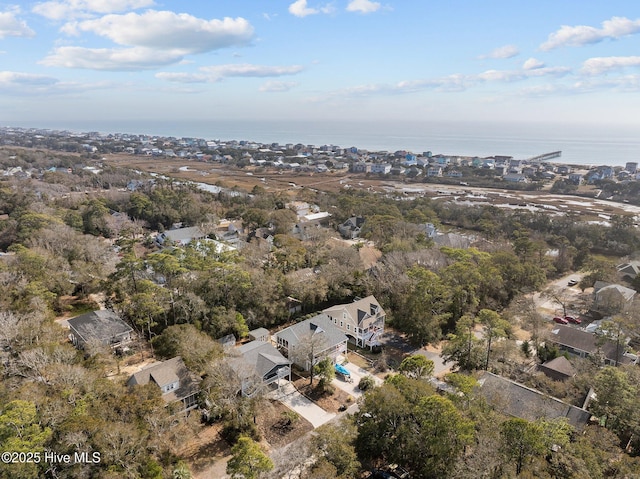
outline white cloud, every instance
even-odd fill
[[[76,95],[82,92],[108,88],[114,88],[113,84],[109,82],[86,83],[74,82],[65,82],[53,77],[43,75],[11,71],[0,71],[0,93],[10,94],[16,96],[46,96],[50,97],[53,95]]]
[[[177,14],[173,12],[149,10],[141,14],[131,12],[123,15],[107,15],[97,19],[67,23],[62,30],[69,34],[77,34],[81,32],[90,32],[109,39],[118,44],[129,48],[103,48],[97,49],[72,46],[58,47],[40,63],[49,66],[117,71],[131,71],[151,69],[183,61],[185,55],[207,52],[226,47],[247,45],[253,37],[253,28],[248,21],[242,18],[230,18],[205,20],[186,14]]]
[[[29,28],[26,22],[17,18],[17,16],[20,12],[18,8],[14,8],[4,12],[0,12],[0,39],[11,36],[14,37],[35,37],[35,32],[30,28]]]
[[[227,77],[267,77],[289,75],[295,74],[300,72],[304,69],[301,65],[283,66],[269,66],[245,64],[230,64],[226,65],[219,65],[206,67],[202,67],[201,70],[210,73],[212,76],[220,78]]]
[[[612,17],[611,19],[603,22],[600,29],[590,26],[583,25],[575,26],[563,26],[557,31],[549,35],[547,41],[540,46],[540,49],[546,51],[565,46],[582,46],[600,42],[606,39],[616,39],[640,32],[640,20],[633,20],[623,17]]]
[[[4,89],[8,87],[21,86],[36,86],[51,85],[58,82],[58,80],[52,77],[41,75],[10,71],[0,71],[0,89]]]
[[[288,6],[288,11],[293,15],[299,17],[304,17],[310,15],[316,14],[321,12],[315,8],[311,8],[307,6],[307,0],[297,0]]]
[[[519,81],[534,77],[553,76],[566,76],[571,70],[567,67],[537,67],[539,68],[516,70],[488,70],[476,76],[483,81],[493,81],[510,82]]]
[[[184,73],[162,72],[156,74],[157,78],[173,82],[190,83],[214,83],[228,77],[277,77],[297,74],[305,69],[301,65],[283,66],[273,66],[242,64],[228,64],[203,67],[200,68],[198,73]]]
[[[312,8],[307,5],[307,0],[297,0],[288,6],[288,11],[293,15],[301,18],[307,16],[321,13],[326,14],[330,14],[335,12],[335,7],[331,4],[326,4],[321,6],[317,8]]]
[[[634,93],[640,92],[640,75],[629,75],[620,77],[580,80],[566,84],[546,84],[522,89],[516,94],[519,96],[538,98],[537,97],[555,96],[580,95],[603,91],[631,92]]]
[[[136,71],[156,68],[181,61],[182,57],[181,52],[171,51],[160,51],[141,47],[114,49],[93,49],[81,47],[66,46],[56,48],[53,53],[43,59],[40,63],[46,66],[113,71]]]
[[[155,77],[164,80],[171,82],[182,83],[203,83],[207,82],[209,77],[207,75],[195,73],[171,72],[160,72],[155,74]]]
[[[454,74],[436,78],[402,81],[395,84],[369,84],[356,86],[335,91],[328,94],[329,97],[361,97],[375,95],[387,95],[411,93],[429,90],[445,92],[458,92],[467,90],[482,83],[491,82],[509,82],[524,81],[531,78],[550,76],[555,77],[563,77],[570,73],[572,69],[565,67],[538,67],[538,68],[515,70],[490,70],[474,75]],[[323,100],[318,97],[318,101]]]
[[[522,68],[525,70],[529,70],[536,69],[544,67],[545,64],[541,61],[537,59],[533,58],[528,58],[524,63]]]
[[[86,17],[90,14],[94,13],[105,14],[137,9],[147,7],[154,5],[154,0],[64,0],[62,1],[50,1],[38,3],[33,7],[32,11],[37,14],[53,20],[68,20],[74,18]]]
[[[351,0],[348,4],[346,10],[350,12],[369,13],[375,12],[381,8],[381,3],[369,0]]]
[[[589,75],[597,75],[609,72],[615,70],[621,70],[628,67],[640,67],[640,56],[628,56],[626,57],[596,57],[588,59],[583,63],[582,72]]]
[[[514,57],[518,55],[519,51],[517,47],[513,45],[507,45],[497,48],[487,55],[482,55],[478,58],[483,59],[489,58],[498,59],[506,59]]]
[[[297,86],[299,86],[297,82],[270,81],[269,81],[259,87],[259,92],[283,92],[288,91]]]
[[[142,14],[132,13],[121,15],[107,15],[98,19],[88,20],[66,25],[64,31],[71,34],[79,31],[90,32],[110,39],[119,45],[134,46],[165,50],[180,51],[184,54],[205,52],[231,46],[247,45],[253,37],[253,28],[249,22],[243,18],[230,18],[205,20],[186,14],[177,14],[173,12],[149,10]]]

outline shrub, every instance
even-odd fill
[[[363,391],[365,391],[374,387],[375,386],[375,382],[372,376],[363,376],[358,384],[358,388]]]

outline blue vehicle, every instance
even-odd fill
[[[345,381],[348,382],[352,382],[352,379],[350,373],[345,367],[340,364],[336,363],[335,366],[336,375],[337,375]]]

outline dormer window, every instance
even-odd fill
[[[171,391],[178,388],[178,386],[179,382],[177,381],[172,383],[171,383],[164,386],[162,389],[163,394]]]

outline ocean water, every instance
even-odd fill
[[[70,122],[17,122],[0,124],[0,126],[29,127],[68,130],[76,132],[97,131],[103,133],[129,133],[225,140],[246,140],[267,143],[321,145],[327,144],[343,147],[356,147],[373,151],[384,150],[388,151],[407,150],[419,154],[430,150],[433,154],[476,156],[503,155],[523,159],[554,151],[562,151],[562,156],[551,161],[559,163],[594,165],[623,165],[627,162],[640,161],[640,128],[627,126],[538,123],[476,122],[453,122],[367,121],[361,122],[349,121],[215,120],[137,120],[107,121],[91,120]]]

